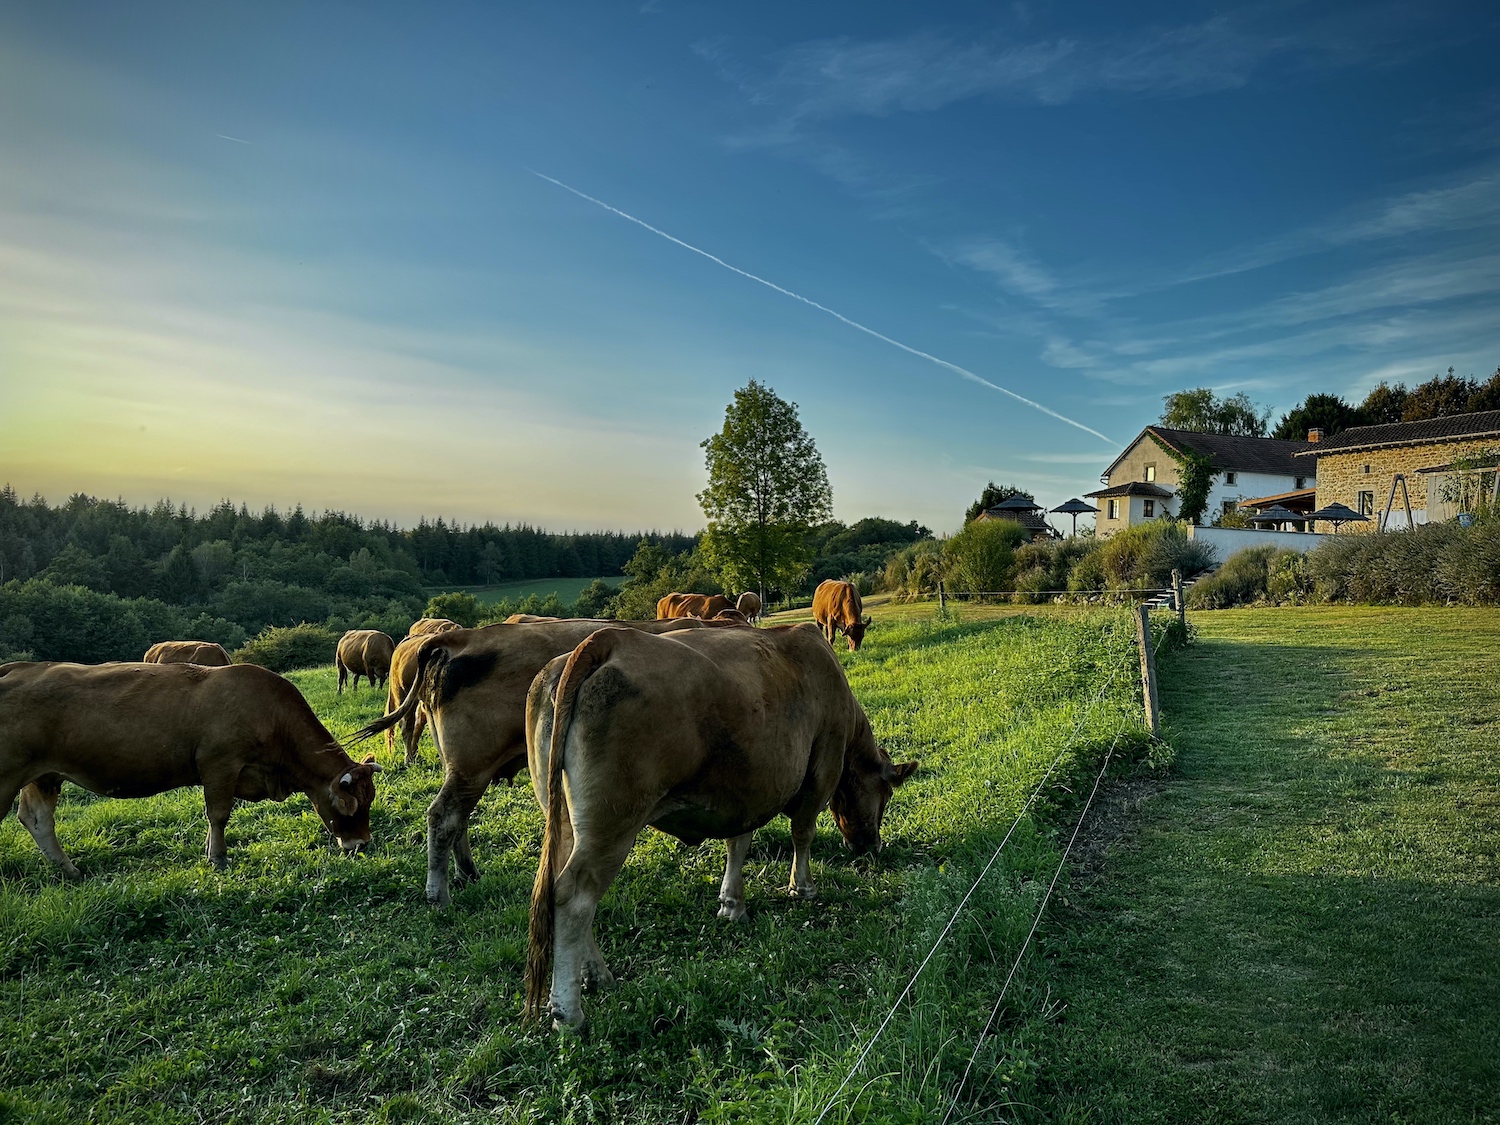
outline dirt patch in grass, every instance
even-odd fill
[[[1102,784],[1087,817],[1082,825],[1070,856],[1073,882],[1077,884],[1091,882],[1106,864],[1109,853],[1120,841],[1134,832],[1143,819],[1146,805],[1167,788],[1170,779],[1163,771],[1137,769],[1131,773],[1108,780]]]

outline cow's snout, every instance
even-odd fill
[[[342,837],[337,838],[339,845],[345,855],[353,856],[367,848],[371,839],[367,836],[361,839]]]

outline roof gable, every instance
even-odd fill
[[[1312,447],[1315,443],[1180,430],[1154,425],[1145,428],[1134,442],[1129,444],[1101,475],[1109,478],[1123,460],[1144,441],[1153,441],[1153,435],[1170,449],[1180,453],[1188,452],[1208,457],[1215,472],[1229,471],[1261,473],[1293,477],[1309,475],[1309,465],[1292,460],[1295,455]]]

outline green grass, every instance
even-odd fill
[[[59,835],[86,879],[60,885],[14,817],[0,824],[0,1100],[0,1122],[393,1121],[812,1121],[1049,765],[1061,754],[1060,770],[828,1121],[917,1122],[939,1115],[1058,860],[1051,840],[1117,735],[1124,758],[1141,755],[1130,631],[1120,615],[963,616],[886,621],[845,665],[878,735],[897,760],[916,757],[923,767],[890,805],[881,857],[852,863],[826,817],[814,851],[813,876],[822,896],[809,904],[785,896],[791,847],[784,820],[760,831],[746,867],[749,917],[736,926],[714,918],[723,845],[689,849],[648,830],[599,909],[598,939],[621,984],[588,1001],[593,1030],[584,1042],[518,1020],[527,906],[543,822],[525,785],[489,793],[476,816],[474,851],[484,877],[456,893],[452,911],[435,914],[423,904],[425,809],[441,779],[428,747],[421,765],[404,771],[383,748],[372,851],[352,861],[335,855],[305,798],[238,808],[229,825],[230,871],[217,875],[201,860],[204,820],[196,789],[138,801],[100,800],[68,787],[59,811]],[[1055,1009],[1045,960],[1032,959],[1007,998],[1004,1035],[990,1041],[963,1108],[981,1120],[1038,1095],[1037,1049]],[[330,668],[292,676],[333,729],[343,735],[381,710],[376,692],[335,698]],[[1087,702],[1112,675],[1100,706]]]
[[[1058,961],[1057,986],[1066,1014],[1038,1047],[1043,1063],[1043,1119],[1077,1122],[1491,1122],[1500,1120],[1500,719],[1496,690],[1500,613],[1494,610],[1309,608],[1195,614],[1202,643],[1164,661],[1162,699],[1177,765],[1173,782],[1139,812],[1140,826],[1110,854],[1097,881],[1071,895],[1074,910],[1054,923],[1047,952]]]
[[[555,593],[563,604],[571,606],[596,577],[536,579],[490,585],[454,587],[429,587],[427,593],[431,595],[457,591],[472,594],[483,604],[490,605],[504,599],[519,601],[534,594],[542,600]],[[625,575],[599,576],[599,580],[616,587],[624,583]]]

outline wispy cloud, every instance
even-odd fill
[[[702,249],[684,241],[622,210],[542,173],[531,170],[533,175],[706,259],[723,268],[824,313],[857,330],[909,354],[948,370],[971,382],[986,387],[1113,445],[1118,443],[1108,436],[1043,404],[980,376],[970,370],[904,343],[856,321],[829,307],[757,275],[733,265]]]

